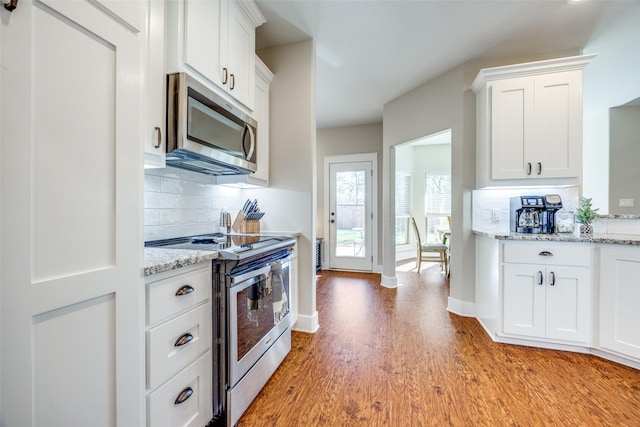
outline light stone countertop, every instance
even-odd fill
[[[144,276],[147,276],[206,261],[218,258],[218,252],[213,251],[193,250],[150,248],[145,247],[144,252]]]
[[[632,245],[640,246],[640,235],[611,234],[595,233],[591,237],[577,236],[572,233],[539,234],[517,233],[501,233],[491,232],[473,231],[474,234],[486,237],[502,240],[537,241],[572,242],[607,244]]]

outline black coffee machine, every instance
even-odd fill
[[[537,234],[543,233],[548,234],[556,232],[556,223],[555,216],[556,212],[562,208],[562,202],[559,194],[550,194],[545,196],[520,196],[510,198],[510,229],[512,232]]]

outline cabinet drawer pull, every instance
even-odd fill
[[[223,67],[223,75],[222,84],[225,85],[227,84],[228,80],[228,71],[226,67]]]
[[[193,393],[193,389],[190,387],[188,387],[183,390],[180,393],[177,397],[174,403],[175,405],[179,405],[187,400],[191,397]]]
[[[177,296],[181,296],[186,295],[190,293],[194,292],[195,289],[192,286],[188,285],[184,285],[177,290],[175,294]]]
[[[179,347],[183,346],[187,344],[193,340],[193,335],[189,333],[185,333],[176,340],[174,344],[174,347]]]
[[[542,271],[538,271],[538,285],[542,286],[541,285],[543,284],[543,275]]]
[[[541,175],[542,169],[542,167],[541,162],[538,162],[537,165],[537,175]]]
[[[162,137],[161,128],[156,126],[154,130],[155,130],[157,137],[157,141],[155,145],[154,144],[154,148],[160,148],[162,140]]]
[[[550,272],[551,280],[550,284],[551,286],[555,286],[556,282],[556,279],[555,274],[552,270],[552,272]]]
[[[543,251],[538,254],[541,256],[546,256],[544,257],[554,256],[552,255],[554,254],[549,251]]]
[[[532,165],[531,163],[527,163],[527,175],[531,175],[532,171]]]

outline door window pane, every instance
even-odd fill
[[[361,257],[365,256],[364,244],[365,240],[365,224],[366,178],[365,171],[348,171],[336,173],[336,245],[335,250],[336,256]]]
[[[435,242],[440,240],[440,235],[439,230],[448,230],[450,226],[448,218],[451,214],[451,174],[425,174],[425,210],[427,237],[427,242]]]

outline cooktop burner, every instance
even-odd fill
[[[176,238],[159,240],[145,242],[145,247],[150,247],[170,249],[197,250],[214,251],[218,252],[220,258],[225,259],[237,260],[294,246],[295,240],[287,236],[265,236],[234,234],[213,233],[215,234],[180,237]]]

